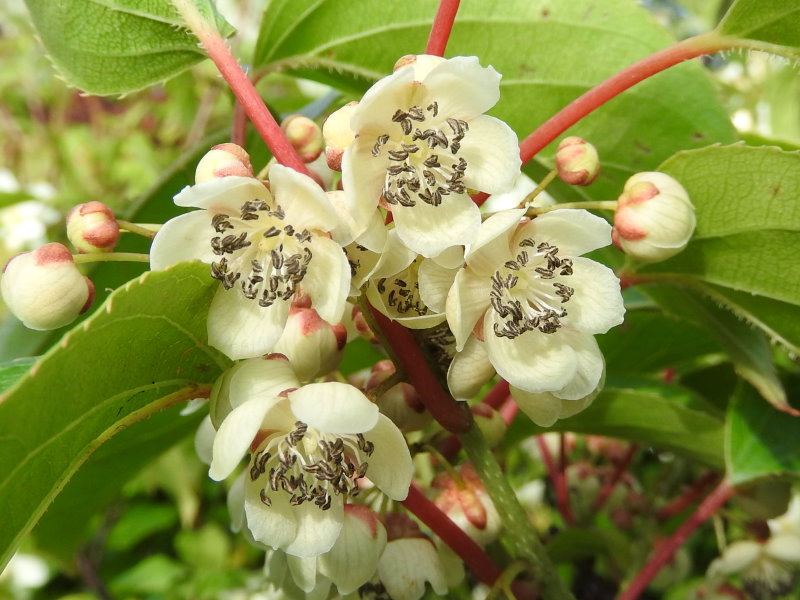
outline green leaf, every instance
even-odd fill
[[[25,374],[30,370],[31,366],[35,361],[35,358],[24,358],[8,362],[0,367],[0,392],[5,391],[13,385]]]
[[[788,415],[762,402],[753,388],[742,383],[735,393],[729,408],[725,433],[725,456],[729,481],[734,485],[738,485],[767,477],[782,476],[800,477],[800,418]]]
[[[549,0],[463,0],[447,48],[447,56],[477,55],[483,65],[491,65],[502,74],[500,102],[490,113],[506,121],[522,137],[581,94],[633,62],[675,42],[644,9],[627,0],[597,0],[586,2],[553,2]],[[254,59],[255,67],[270,70],[288,69],[303,76],[362,92],[375,80],[389,74],[400,55],[423,53],[436,5],[428,0],[406,0],[402,2],[372,2],[366,11],[362,3],[318,0],[274,0],[266,9]],[[728,143],[737,139],[715,93],[700,65],[686,64],[673,68],[629,90],[574,126],[567,134],[580,135],[597,145],[603,169],[598,182],[582,190],[556,185],[551,189],[562,195],[585,194],[604,199],[617,197],[624,181],[635,172],[652,169],[679,149],[696,147],[716,141]],[[536,157],[547,168],[552,166],[554,145]],[[597,48],[614,49],[598,53]]]
[[[165,80],[181,72],[205,58],[193,35],[181,27],[182,23],[171,3],[161,0],[25,0],[40,38],[60,75],[70,84],[87,93],[101,95],[125,94]],[[210,0],[197,0],[198,9],[208,18],[214,19],[223,36],[230,36],[234,30],[214,10]]]
[[[796,55],[800,46],[800,7],[794,2],[783,0],[737,0],[732,5],[718,26],[717,31],[723,35],[753,40],[781,46],[792,47],[792,53]]]
[[[786,393],[773,363],[773,353],[768,341],[762,333],[736,317],[733,313],[701,295],[670,286],[652,286],[645,286],[644,290],[668,310],[700,327],[705,327],[728,353],[738,374],[756,387],[763,397],[777,408],[789,412],[793,411],[788,402]]]
[[[642,378],[630,378],[625,380],[609,377],[606,387],[589,407],[575,416],[558,421],[548,429],[538,427],[525,418],[516,419],[509,432],[509,441],[548,431],[566,431],[620,438],[652,445],[666,450],[670,450],[720,471],[724,467],[723,450],[723,421],[712,414],[706,402],[684,389]]]
[[[40,359],[26,375],[0,397],[0,503],[4,508],[4,517],[0,523],[0,564],[5,564],[23,535],[28,532],[79,466],[99,446],[118,431],[166,407],[199,394],[197,385],[211,383],[230,362],[205,344],[207,311],[217,283],[207,275],[207,265],[199,263],[180,264],[164,272],[149,272],[113,293],[102,309],[72,332]]]

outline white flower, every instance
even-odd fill
[[[556,210],[533,219],[520,221],[525,210],[511,210],[495,214],[484,222],[475,242],[466,254],[466,267],[458,272],[447,299],[447,318],[456,340],[456,349],[463,352],[472,333],[485,341],[485,350],[473,343],[467,350],[486,353],[493,368],[518,391],[534,394],[551,393],[560,400],[583,400],[598,388],[604,369],[603,357],[593,337],[622,322],[624,311],[618,280],[610,269],[580,255],[610,243],[610,226],[602,219],[582,210]],[[477,363],[474,356],[468,362]]]
[[[244,485],[244,504],[247,526],[256,541],[299,557],[315,556],[330,550],[341,532],[344,502],[359,492],[359,480],[366,477],[392,499],[401,500],[406,497],[413,470],[410,454],[403,435],[389,419],[379,413],[377,407],[355,388],[338,382],[316,383],[299,387],[288,361],[252,359],[241,364],[225,382],[226,396],[215,399],[231,407],[214,437],[210,475],[215,481],[229,477],[248,450],[251,454]]]
[[[467,244],[473,239],[480,223],[480,212],[467,193],[469,188],[495,194],[511,189],[520,166],[517,136],[504,122],[482,114],[498,102],[500,75],[490,67],[481,67],[476,57],[457,57],[447,60],[436,57],[422,56],[376,83],[354,109],[350,125],[356,137],[344,152],[342,166],[344,190],[350,196],[355,214],[368,214],[382,197],[392,212],[399,236],[410,249],[427,257],[435,256],[450,246]]]
[[[184,214],[167,222],[158,233],[151,248],[151,268],[160,270],[180,261],[198,259],[211,264],[211,275],[222,282],[210,306],[208,322],[209,343],[234,359],[254,357],[268,353],[280,337],[286,322],[292,300],[296,294],[304,293],[310,297],[312,306],[326,322],[333,324],[341,321],[349,288],[350,268],[342,248],[328,236],[338,224],[337,215],[323,191],[309,178],[277,163],[270,170],[270,189],[255,178],[232,176],[213,179],[184,189],[174,198],[177,206],[191,206],[205,209]]]
[[[418,600],[425,592],[425,583],[429,582],[434,592],[441,597],[448,592],[447,577],[434,545],[428,538],[419,538],[400,538],[388,542],[379,562],[378,569],[379,577],[389,596],[395,600]]]

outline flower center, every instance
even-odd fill
[[[556,332],[562,325],[560,320],[568,314],[563,306],[572,296],[574,289],[559,281],[550,281],[559,276],[572,276],[572,259],[558,257],[559,248],[544,242],[537,245],[534,240],[527,238],[519,242],[520,250],[515,259],[507,261],[501,270],[497,270],[492,277],[492,288],[490,294],[491,305],[503,322],[494,324],[495,336],[513,339],[524,333],[535,329],[548,334]]]
[[[366,440],[362,434],[333,436],[311,429],[301,421],[297,421],[294,429],[284,436],[273,436],[252,458],[250,472],[251,482],[268,472],[268,484],[260,492],[261,501],[267,506],[272,506],[271,493],[284,493],[288,495],[290,505],[297,506],[307,501],[312,502],[323,511],[331,507],[332,495],[355,496],[359,493],[358,480],[366,476],[368,465],[366,460],[374,451],[374,444]]]
[[[389,161],[382,194],[388,204],[413,207],[419,199],[433,206],[440,205],[444,196],[451,194],[465,194],[466,190],[463,180],[467,167],[466,159],[458,156],[462,141],[468,130],[468,122],[459,119],[439,117],[438,103],[434,102],[424,110],[419,106],[412,106],[406,110],[398,109],[392,117],[392,121],[399,124],[404,135],[397,140],[386,133],[378,136],[372,150],[372,156],[379,157],[385,149]]]
[[[418,271],[420,258],[413,261],[406,269],[391,277],[378,279],[376,287],[387,306],[401,316],[411,313],[421,316],[429,314],[429,310],[422,300],[419,294]]]
[[[211,238],[211,246],[215,255],[220,256],[220,260],[211,264],[211,275],[228,290],[238,285],[244,297],[258,302],[261,307],[271,306],[277,299],[289,300],[304,277],[312,256],[311,246],[312,236],[308,230],[296,231],[291,224],[285,223],[285,214],[280,205],[273,205],[266,201],[257,199],[245,202],[242,206],[240,216],[235,217],[222,213],[216,214],[212,220],[212,226],[219,235]]]

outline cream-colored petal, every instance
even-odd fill
[[[272,493],[269,489],[268,476],[262,476],[254,482],[247,478],[245,482],[245,495],[244,506],[247,526],[256,541],[276,549],[285,549],[296,537],[298,527],[297,522],[297,507],[289,505],[289,495],[281,491]],[[262,502],[260,494],[266,485],[271,506],[267,506]]]
[[[771,536],[765,545],[764,550],[770,557],[783,561],[790,564],[800,564],[800,534],[785,532]]]
[[[228,477],[238,465],[247,452],[256,435],[260,429],[265,416],[274,403],[274,398],[253,398],[231,411],[222,423],[213,441],[211,466],[210,464],[209,475],[214,480],[219,481]]]
[[[283,357],[276,356],[272,358],[252,358],[237,364],[228,384],[228,390],[231,406],[234,408],[253,398],[274,398],[286,390],[300,387],[300,383],[292,368],[291,364]]]
[[[366,295],[369,302],[376,310],[388,318],[401,324],[408,329],[428,329],[446,321],[443,313],[430,312],[421,315],[412,310],[401,314],[391,306],[388,306],[383,296],[378,290],[374,281],[366,289]]]
[[[498,374],[511,384],[526,391],[535,393],[548,392],[564,388],[575,376],[577,368],[576,352],[558,333],[546,334],[536,330],[528,331],[512,339],[496,335],[493,327],[495,323],[502,324],[494,311],[489,310],[484,325],[484,334],[490,359]]]
[[[345,203],[354,223],[361,223],[369,220],[377,207],[381,196],[386,177],[389,164],[388,158],[384,155],[372,156],[372,150],[376,139],[365,137],[358,137],[345,151],[342,158],[342,183],[345,194]]]
[[[367,477],[385,494],[394,500],[400,501],[406,499],[413,474],[414,468],[405,438],[395,424],[383,414],[379,414],[377,423],[372,429],[364,434],[366,439],[374,443],[374,453],[367,459],[368,463]]]
[[[504,121],[483,114],[469,121],[469,129],[462,141],[458,156],[465,159],[467,164],[464,181],[468,188],[492,194],[510,192],[513,188],[520,171],[521,163],[518,140],[514,131]]]
[[[467,264],[474,273],[486,276],[490,276],[508,260],[513,258],[511,250],[510,241],[525,212],[523,208],[498,212],[482,223],[475,241],[471,246],[465,257]]]
[[[482,67],[475,56],[458,56],[434,66],[422,81],[425,97],[420,103],[428,104],[434,101],[438,102],[438,113],[442,120],[449,118],[469,120],[485,112],[496,104],[500,97],[499,87],[501,76],[493,67]]]
[[[385,278],[394,275],[407,268],[417,257],[417,253],[411,250],[403,243],[398,234],[396,229],[388,230],[385,247],[381,250],[381,256],[377,264],[370,275],[371,279]]]
[[[293,580],[300,589],[307,593],[313,591],[317,584],[317,573],[318,559],[316,556],[303,558],[289,555],[287,555],[287,563]]]
[[[183,188],[174,198],[174,203],[178,206],[204,208],[215,214],[226,214],[230,216],[238,215],[244,202],[254,200],[266,200],[270,198],[270,193],[261,181],[250,177],[229,176],[210,180],[196,185]]]
[[[269,178],[273,195],[277,204],[281,206],[285,212],[286,222],[291,224],[296,230],[306,229],[310,230],[331,231],[338,225],[338,215],[322,188],[311,178],[281,164],[275,163],[270,167]]]
[[[342,528],[343,512],[343,505],[341,496],[333,496],[330,508],[326,510],[322,510],[312,502],[306,502],[300,505],[292,507],[297,525],[296,536],[284,549],[287,554],[302,557],[316,556],[329,551],[335,542]]]
[[[557,278],[564,284],[572,287],[574,292],[568,301],[561,305],[568,313],[561,321],[565,326],[589,334],[600,334],[623,322],[625,311],[618,278],[608,267],[586,258],[577,257],[573,259],[573,275]]]
[[[432,310],[437,313],[444,314],[447,296],[456,276],[458,272],[458,268],[448,268],[440,266],[434,259],[426,259],[421,262],[418,273],[419,287],[419,294],[425,304]]]
[[[575,352],[576,366],[575,375],[565,387],[554,391],[555,396],[564,400],[577,401],[584,398],[597,390],[604,373],[605,365],[603,356],[593,336],[563,329],[552,335],[560,335],[564,340]]]
[[[278,299],[270,307],[260,307],[257,301],[246,299],[238,288],[226,290],[220,285],[211,303],[207,324],[209,344],[221,351],[233,360],[256,357],[269,353],[280,337],[286,322],[291,302]]]
[[[537,217],[524,226],[520,228],[512,241],[512,246],[516,247],[522,239],[529,238],[534,239],[537,244],[546,242],[559,248],[559,254],[561,258],[581,255],[593,250],[609,245],[611,241],[611,226],[603,219],[584,210],[568,209],[561,209],[549,212]]]
[[[196,432],[194,439],[194,446],[197,454],[201,461],[206,464],[210,464],[212,460],[212,452],[213,442],[216,432],[211,420],[210,416],[206,416],[201,423]]]
[[[490,306],[490,299],[491,281],[488,277],[475,275],[468,269],[461,269],[457,274],[446,301],[446,310],[447,320],[456,341],[456,350],[461,351],[464,347],[475,326]]]
[[[434,257],[451,246],[471,244],[477,234],[481,221],[480,210],[467,194],[452,194],[445,197],[439,206],[433,206],[420,200],[413,207],[393,206],[392,211],[398,234],[405,245],[412,250],[426,257]]]
[[[320,571],[333,580],[340,594],[345,595],[353,592],[372,578],[376,571],[378,562],[387,542],[386,530],[375,515],[374,522],[371,524],[345,510],[342,530],[330,552],[319,557]]]
[[[519,407],[533,422],[542,427],[551,427],[559,418],[561,413],[562,405],[568,401],[557,398],[551,393],[546,392],[540,393],[535,393],[527,392],[514,386],[510,386],[511,394]]]
[[[394,600],[419,600],[425,592],[426,581],[430,583],[435,593],[441,596],[447,593],[447,587],[446,578],[432,542],[428,539],[416,538],[401,538],[388,543],[379,562],[378,571],[381,581],[384,585],[390,597]]]
[[[485,215],[489,215],[504,210],[520,208],[524,200],[536,187],[536,183],[524,173],[520,172],[515,179],[514,184],[511,190],[507,192],[496,194],[492,194],[481,206],[481,212]],[[543,195],[547,196],[546,191],[538,194],[534,203]]]
[[[474,336],[470,336],[467,340],[462,351],[456,353],[448,369],[447,377],[448,387],[455,398],[462,399],[469,399],[476,395],[484,384],[488,382],[495,374],[495,370],[489,360],[488,354],[484,343],[479,340]]]
[[[302,291],[308,294],[312,301],[312,306],[323,319],[331,324],[336,324],[342,321],[346,301],[350,288],[350,280],[351,274],[350,267],[343,249],[331,239],[317,236],[312,240],[311,247],[313,255],[308,265],[306,274],[300,285]]]
[[[178,262],[195,260],[210,263],[218,259],[211,249],[211,239],[217,235],[211,225],[211,216],[209,212],[200,210],[187,213],[171,219],[164,224],[154,238],[150,250],[150,265],[152,270],[162,270]]]
[[[226,502],[231,521],[231,530],[237,532],[241,530],[245,523],[244,503],[245,499],[245,471],[235,478],[228,491]]]
[[[313,428],[326,433],[339,434],[352,434],[366,432],[374,427],[378,419],[378,408],[360,391],[351,385],[337,382],[325,382],[308,384],[288,394],[293,412],[299,420]]]
[[[379,80],[366,92],[353,112],[350,125],[353,130],[360,135],[371,134],[375,136],[385,134],[400,137],[403,133],[399,124],[392,122],[392,118],[397,110],[407,110],[411,105],[411,96],[416,85],[413,84],[414,74],[413,68],[402,68],[390,75]],[[368,144],[373,145],[375,140],[371,139]]]

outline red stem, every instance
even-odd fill
[[[206,51],[231,89],[255,128],[278,162],[306,175],[310,175],[305,165],[260,97],[253,84],[241,68],[223,39],[217,35],[204,36],[201,41]]]
[[[238,145],[246,150],[246,131],[247,117],[241,104],[237,101],[235,104],[231,129],[231,142]]]
[[[616,485],[627,470],[633,457],[638,449],[638,444],[631,444],[628,448],[626,453],[618,464],[612,476],[602,488],[595,501],[592,508],[592,512],[598,512],[604,505],[610,496]]]
[[[500,575],[502,571],[475,541],[462,530],[426,496],[416,484],[412,482],[407,498],[401,504],[425,524],[451,548],[464,562],[470,569],[478,580],[487,585],[491,586]]]
[[[409,330],[396,322],[389,319],[374,308],[370,307],[377,326],[383,335],[400,367],[419,394],[422,402],[436,421],[451,433],[460,434],[466,432],[473,420],[466,404],[457,402],[441,385],[429,366],[426,359]]]
[[[510,393],[509,385],[507,381],[501,379],[484,397],[482,401],[485,404],[495,409],[499,409],[504,404]]]
[[[661,508],[657,513],[657,518],[661,521],[666,520],[682,512],[697,501],[705,493],[709,486],[716,482],[720,476],[716,473],[711,471],[706,473],[701,477],[680,496]]]
[[[575,525],[574,517],[569,502],[568,489],[564,473],[557,467],[542,435],[538,435],[536,439],[541,455],[549,474],[549,476],[554,486],[558,509],[566,524],[571,525]]]
[[[627,588],[618,596],[617,600],[636,600],[664,565],[672,559],[675,553],[698,527],[714,514],[734,495],[735,491],[726,481],[722,481],[698,507],[695,511],[665,542],[658,547],[648,562],[636,576]]]
[[[706,54],[730,47],[729,42],[712,33],[687,39],[677,44],[661,50],[631,65],[582,95],[541,125],[520,143],[520,156],[524,164],[578,121],[635,84],[681,62]]]
[[[433,22],[429,38],[426,47],[425,53],[429,55],[443,56],[449,39],[458,8],[461,0],[441,0]]]
[[[500,410],[500,414],[507,426],[511,424],[518,413],[519,412],[519,408],[517,404],[510,396]]]

